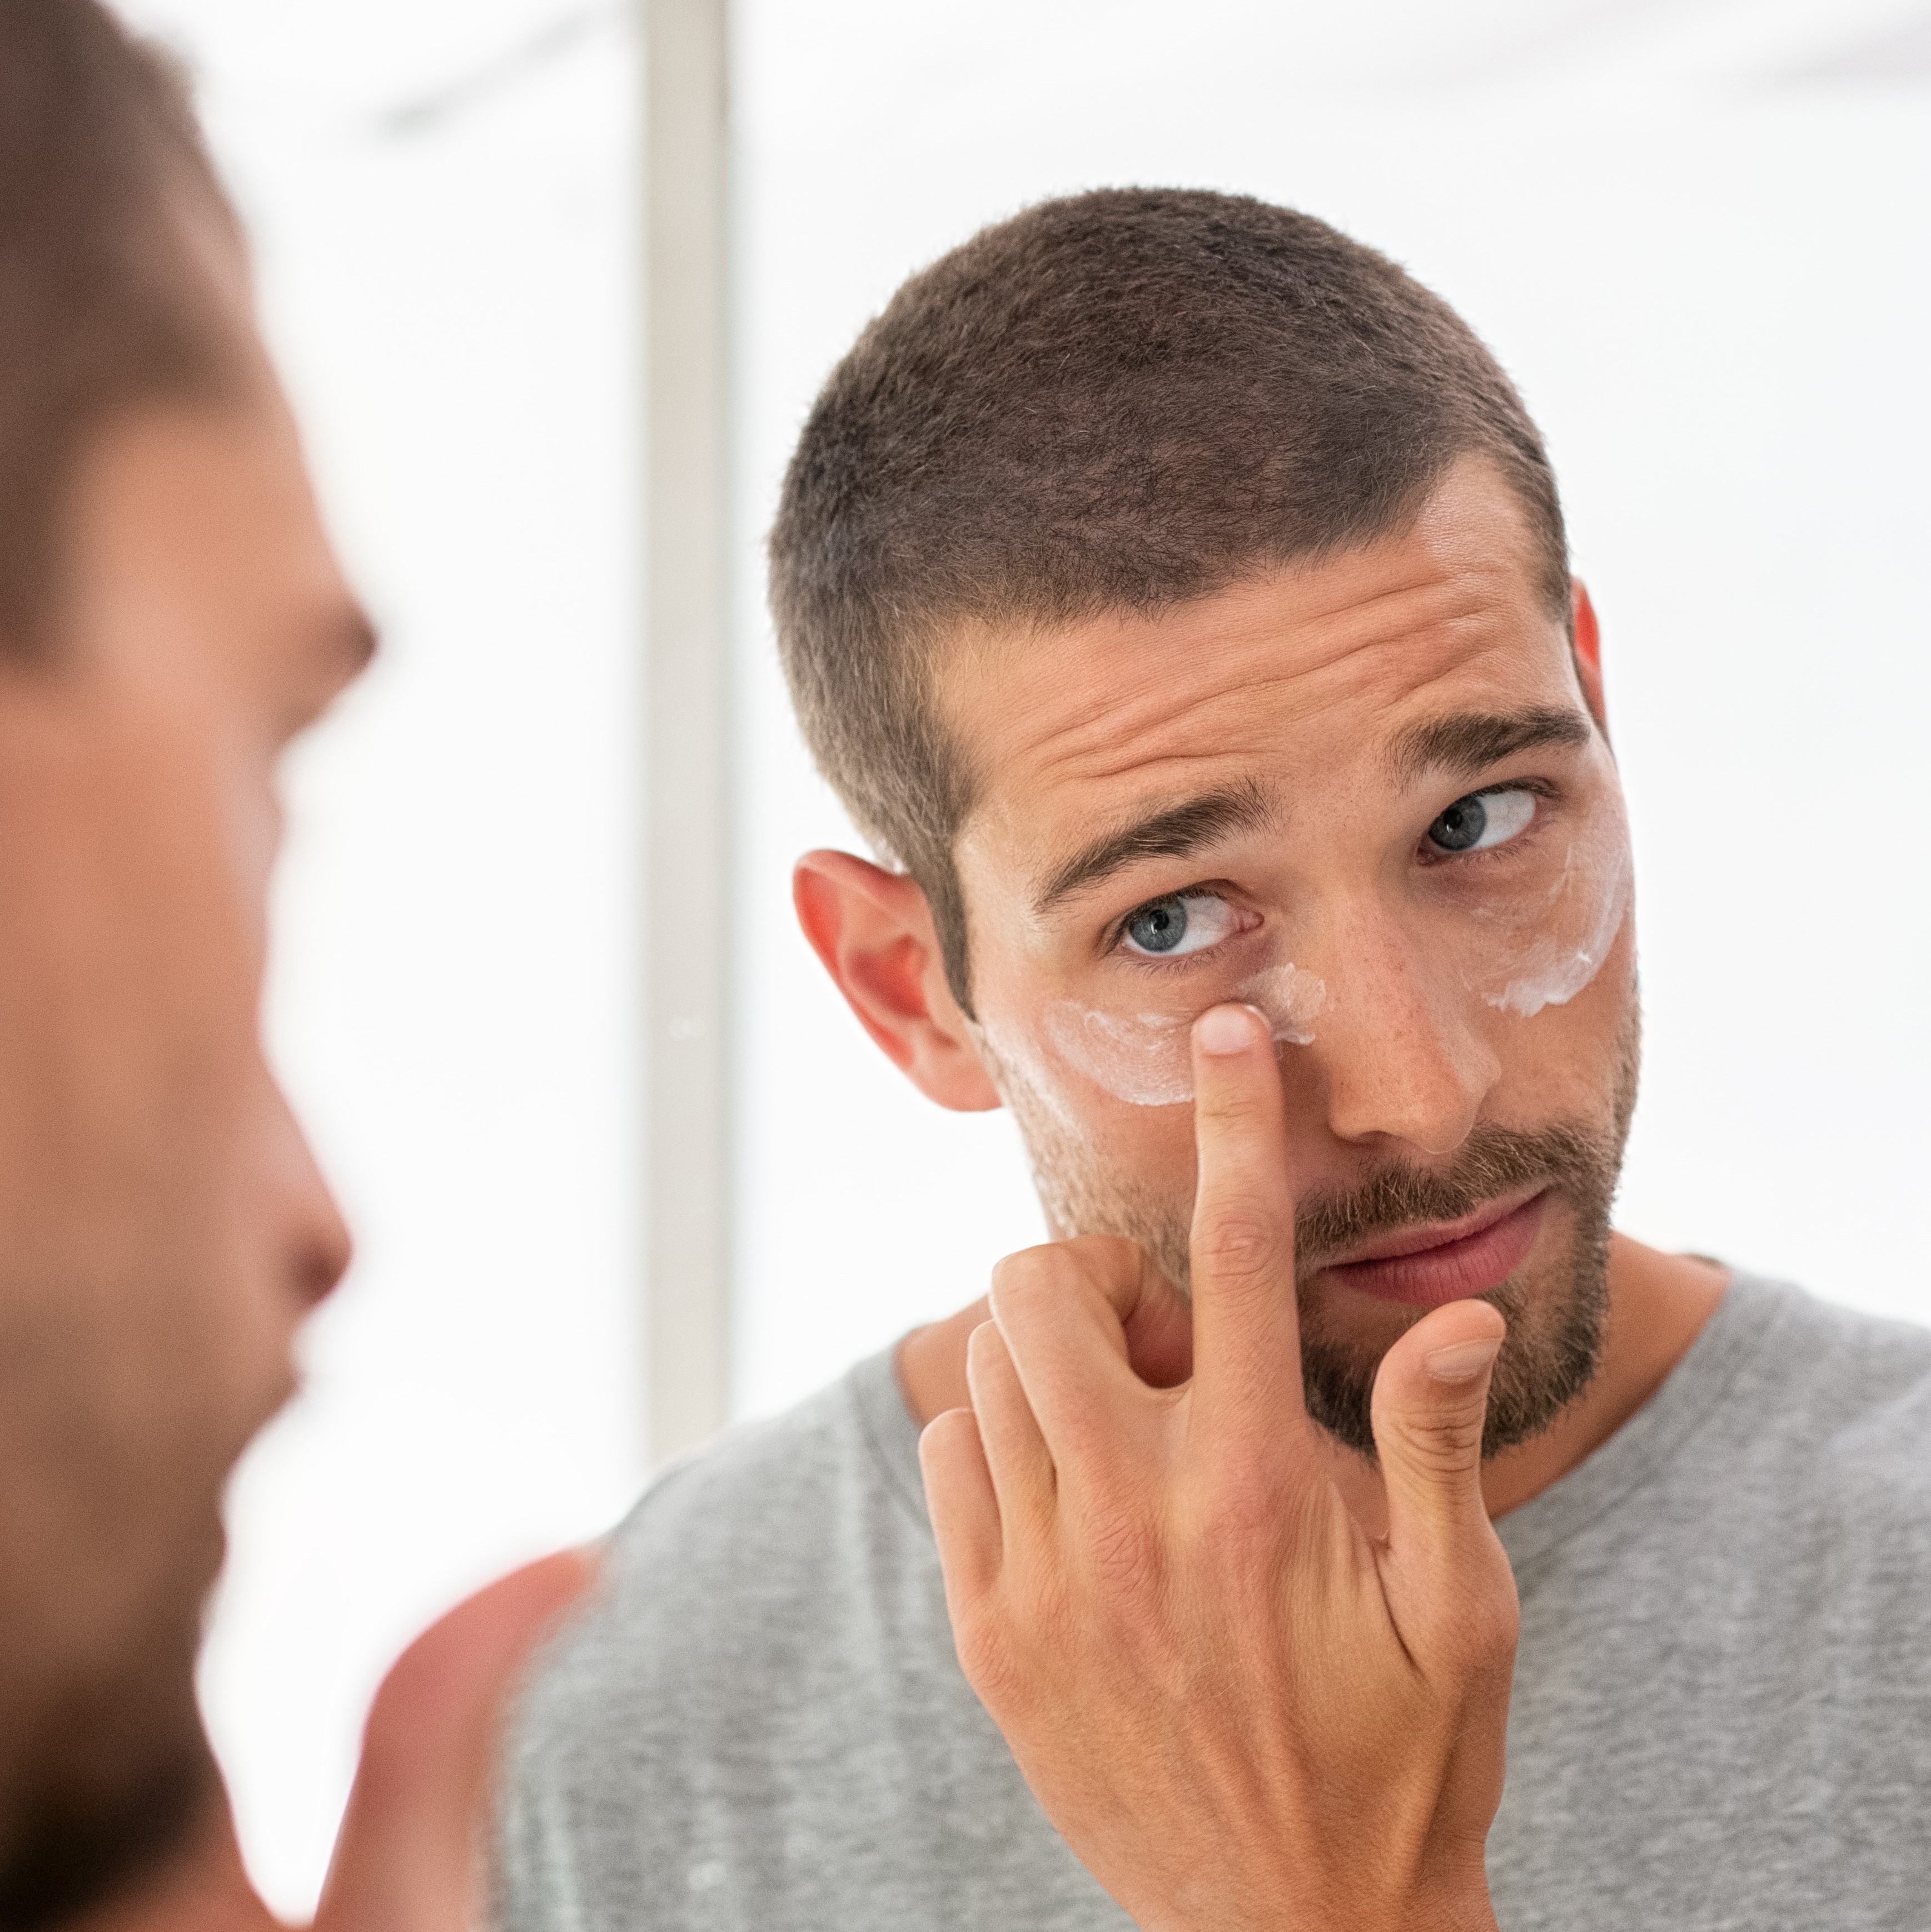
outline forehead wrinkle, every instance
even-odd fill
[[[1360,667],[1360,685],[1384,688],[1372,701],[1378,710],[1404,702],[1423,688],[1462,672],[1483,652],[1487,612],[1477,600],[1456,600],[1455,608],[1432,613],[1428,622],[1373,626],[1369,634],[1338,636],[1314,658],[1246,676],[1239,660],[1177,702],[1172,677],[1163,664],[1144,663],[1100,708],[1087,707],[1075,717],[1047,716],[1012,748],[1017,759],[1038,758],[1037,776],[1044,784],[1108,783],[1131,776],[1147,777],[1201,761],[1273,752],[1283,719],[1304,726],[1358,695],[1347,668],[1351,661]],[[1393,650],[1395,661],[1377,664],[1375,656]]]
[[[1323,602],[1283,614],[1276,608],[1252,608],[1256,593],[1308,588],[1322,583],[1333,568],[1260,573],[1185,607],[1152,614],[1121,612],[1057,632],[1028,628],[962,634],[943,658],[939,678],[941,708],[958,724],[970,721],[972,687],[999,690],[1008,718],[1014,679],[1053,654],[1105,658],[1099,670],[1119,683],[1122,659],[1143,667],[1127,674],[1128,693],[1158,695],[1171,688],[1172,672],[1169,662],[1147,662],[1144,644],[1153,643],[1161,660],[1184,647],[1191,658],[1218,647],[1279,649],[1292,632],[1300,662],[1261,682],[1270,685],[1318,674],[1334,662],[1396,634],[1414,637],[1482,613],[1491,602],[1468,580],[1487,573],[1429,556],[1397,583],[1382,585],[1368,594],[1337,585]],[[1432,591],[1442,593],[1450,608],[1406,617],[1390,608]],[[1043,741],[1036,734],[1015,748]],[[1057,735],[1048,718],[1044,736]],[[1237,600],[1249,608],[1225,609]]]
[[[1255,575],[1189,606],[1151,615],[1120,613],[1063,631],[979,632],[969,650],[942,658],[940,702],[979,772],[973,816],[1011,820],[1018,794],[1033,794],[1024,814],[1038,830],[1041,795],[1134,779],[1143,797],[1162,779],[1170,796],[1185,772],[1201,788],[1225,782],[1230,758],[1278,758],[1282,723],[1310,723],[1342,704],[1364,701],[1378,711],[1408,706],[1426,688],[1465,671],[1472,661],[1508,641],[1517,600],[1507,590],[1519,572],[1509,546],[1439,544],[1411,532],[1402,546],[1307,568]],[[1197,676],[1204,652],[1227,660]],[[1347,671],[1350,659],[1364,663],[1358,678]]]

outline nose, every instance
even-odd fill
[[[278,1085],[271,1085],[271,1171],[283,1246],[283,1266],[287,1285],[304,1314],[325,1298],[345,1276],[353,1254],[350,1233],[294,1113]]]
[[[1314,1024],[1315,1041],[1306,1050],[1321,1079],[1330,1132],[1344,1142],[1363,1144],[1393,1142],[1432,1158],[1450,1154],[1466,1139],[1501,1072],[1501,1064],[1469,1005],[1473,997],[1430,970],[1424,950],[1391,920],[1363,916],[1348,922],[1327,964],[1328,999]]]

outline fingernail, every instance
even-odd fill
[[[1501,1343],[1498,1337],[1447,1346],[1429,1353],[1424,1359],[1428,1372],[1436,1379],[1450,1383],[1468,1382],[1480,1375],[1495,1360]]]
[[[1196,1022],[1194,1036],[1204,1052],[1213,1055],[1231,1055],[1247,1050],[1255,1038],[1255,1021],[1250,1009],[1237,1006],[1222,1006],[1208,1010]]]

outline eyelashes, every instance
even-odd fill
[[[1198,884],[1142,903],[1119,922],[1108,937],[1104,950],[1154,967],[1204,954],[1260,921],[1258,915],[1244,915],[1223,890]],[[1454,800],[1432,820],[1423,835],[1416,856],[1426,866],[1474,861],[1492,854],[1500,854],[1537,827],[1543,818],[1543,802],[1558,796],[1557,788],[1541,780],[1525,780],[1485,788]]]
[[[1193,890],[1150,902],[1129,915],[1120,927],[1116,944],[1131,956],[1153,960],[1183,957],[1210,949],[1232,934],[1238,924],[1238,914],[1225,898],[1216,893]]]

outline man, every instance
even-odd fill
[[[834,374],[800,439],[772,541],[772,605],[795,703],[813,752],[886,862],[813,853],[796,876],[804,928],[873,1040],[940,1105],[1015,1109],[1057,1240],[1003,1265],[986,1306],[917,1334],[790,1415],[727,1438],[669,1474],[617,1536],[601,1600],[550,1652],[521,1712],[499,1861],[514,1927],[978,1927],[1478,1926],[1916,1926],[1931,1888],[1921,1796],[1931,1776],[1931,1338],[1610,1234],[1609,1211],[1636,1081],[1638,1022],[1627,838],[1604,714],[1597,619],[1569,568],[1557,491],[1537,434],[1494,360],[1447,307],[1379,256],[1303,215],[1216,194],[1133,190],[1049,202],[982,235],[907,284]]]
[[[220,1491],[236,1456],[292,1390],[291,1336],[347,1264],[347,1234],[263,1059],[257,1029],[280,753],[363,668],[373,640],[322,536],[292,422],[256,336],[241,242],[173,76],[89,0],[0,0],[0,1926],[270,1927],[245,1880],[197,1714],[192,1678],[204,1600],[221,1559]],[[461,1925],[468,1889],[469,1819],[487,1773],[489,1714],[523,1648],[584,1577],[568,1557],[507,1581],[424,1641],[385,1690],[323,1917],[336,1925]]]

